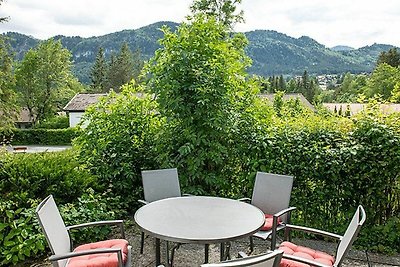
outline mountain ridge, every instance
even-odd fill
[[[306,70],[311,74],[329,74],[349,72],[356,73],[371,72],[375,66],[376,61],[380,53],[395,46],[383,44],[375,44],[357,49],[350,49],[346,45],[335,49],[328,47],[307,36],[295,38],[273,30],[255,30],[244,33],[250,42],[245,51],[253,61],[252,66],[248,69],[249,73],[265,76],[274,75],[299,75]],[[63,46],[70,50],[73,56],[74,72],[81,82],[90,83],[90,71],[99,48],[103,47],[107,58],[113,53],[118,52],[122,43],[127,41],[132,51],[139,49],[145,59],[149,59],[160,46],[157,41],[164,36],[160,29],[164,24],[174,31],[180,24],[168,21],[161,21],[133,30],[123,30],[99,36],[86,37],[57,35],[52,38],[62,41]],[[9,37],[10,46],[14,49],[16,57],[19,61],[28,50],[38,44],[41,40],[20,33],[10,32],[2,35]]]

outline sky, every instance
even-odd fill
[[[303,36],[308,36],[328,47],[339,45],[345,45],[357,48],[378,43],[395,45],[400,47],[400,0],[251,0],[243,0],[239,8],[244,11],[245,23],[237,24],[234,30],[242,32],[256,30],[274,30],[296,38]],[[0,33],[11,31],[22,33],[40,39],[46,39],[56,35],[89,37],[102,35],[127,29],[136,29],[158,21],[166,21],[182,22],[190,12],[189,7],[193,0],[67,0],[4,0],[0,6],[0,17],[8,17],[10,21],[0,24]]]

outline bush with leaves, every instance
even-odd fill
[[[52,129],[51,129],[38,128],[40,129],[15,129],[11,132],[13,133],[12,137],[11,144],[16,145],[70,145],[72,141],[79,133],[79,128]]]
[[[122,216],[126,216],[126,211],[119,209],[119,204],[125,201],[122,197],[110,197],[109,192],[101,193],[95,193],[93,189],[89,188],[84,194],[72,203],[66,203],[60,207],[60,212],[66,225],[73,225],[90,222],[99,221],[120,219]],[[74,243],[74,246],[90,241],[103,240],[110,234],[111,228],[106,226],[102,227],[96,227],[82,228],[82,229],[71,232],[71,237]]]
[[[142,195],[140,169],[154,168],[155,164],[154,160],[156,151],[154,149],[154,141],[160,127],[160,121],[154,101],[151,101],[150,95],[135,92],[135,87],[132,83],[123,87],[123,91],[119,94],[112,93],[88,110],[85,116],[89,123],[87,127],[75,141],[75,145],[79,148],[82,162],[98,179],[98,185],[105,190],[110,190],[113,195],[122,197],[126,200],[121,202],[121,208],[126,208],[126,210],[132,210],[137,204],[136,200]]]
[[[37,124],[36,123],[35,128],[46,129],[64,129],[69,127],[69,120],[68,116],[63,116],[59,115],[61,116],[56,116],[49,118],[45,119]]]
[[[28,199],[26,203],[22,204],[12,200],[0,201],[0,253],[1,257],[0,266],[8,266],[23,262],[29,259],[40,257],[49,252],[48,245],[42,232],[35,214],[35,210],[40,201],[39,199]],[[57,205],[66,226],[89,222],[107,220],[120,218],[121,215],[126,215],[124,211],[121,211],[116,208],[122,200],[119,198],[113,198],[108,196],[107,192],[102,194],[95,193],[93,189],[87,189],[83,195],[72,202],[61,205]],[[84,243],[97,241],[105,239],[111,232],[111,227],[91,227],[80,230],[72,231],[71,234],[74,246]],[[64,200],[55,198],[57,203],[62,203]]]
[[[96,187],[96,181],[95,177],[82,167],[77,159],[77,154],[75,150],[70,149],[61,152],[41,153],[9,153],[5,151],[0,152],[0,194],[2,199],[15,201],[22,206],[30,199],[44,199],[47,195],[52,194],[63,203],[71,203],[81,196],[85,189],[89,187]]]
[[[159,41],[163,48],[158,50],[145,69],[149,77],[147,86],[154,95],[159,107],[160,114],[166,118],[166,124],[161,130],[157,146],[159,152],[157,160],[162,167],[178,167],[182,184],[190,193],[201,194],[213,194],[228,195],[233,193],[231,185],[241,171],[238,167],[238,156],[244,154],[242,149],[244,137],[251,134],[252,120],[248,109],[252,106],[257,90],[252,81],[248,79],[245,69],[250,63],[250,59],[245,55],[244,50],[248,40],[241,34],[230,35],[225,25],[214,18],[199,14],[194,16],[186,23],[182,23],[176,32],[172,32],[167,28],[163,28],[164,38]]]
[[[282,115],[288,107],[288,103],[282,103],[281,116],[272,116],[269,121],[254,139],[251,145],[253,158],[249,167],[252,171],[249,180],[241,190],[247,196],[251,195],[251,189],[255,173],[258,170],[277,173],[295,175],[292,197],[292,205],[296,206],[299,212],[295,212],[293,219],[299,223],[336,232],[343,233],[357,205],[361,204],[365,207],[367,214],[366,226],[362,230],[358,243],[368,248],[383,251],[394,247],[399,248],[399,234],[386,234],[386,246],[379,240],[372,240],[381,229],[394,229],[394,222],[398,221],[400,212],[400,164],[400,125],[399,114],[384,114],[379,111],[379,103],[372,101],[373,105],[358,115],[351,118],[336,117],[331,115],[307,112],[294,113],[290,116]]]
[[[7,266],[14,265],[27,259],[32,257],[36,257],[43,254],[45,247],[45,238],[39,229],[39,225],[34,213],[36,205],[40,202],[31,200],[26,203],[26,207],[22,207],[18,203],[11,200],[5,201],[0,199],[0,266]]]

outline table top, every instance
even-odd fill
[[[246,203],[235,200],[223,198],[202,196],[190,196],[186,197],[181,197],[169,198],[152,202],[138,209],[134,217],[135,221],[143,231],[157,238],[174,242],[187,243],[208,244],[225,242],[252,235],[260,229],[264,224],[265,220],[265,216],[261,210],[256,207]]]

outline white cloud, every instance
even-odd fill
[[[400,46],[400,38],[398,38],[400,26],[400,0],[369,1],[361,0],[337,0],[333,1],[319,0],[243,0],[241,7],[245,13],[246,24],[237,25],[236,30],[241,31],[246,31],[258,29],[275,30],[294,37],[306,35],[329,47],[341,44],[359,47],[376,43],[385,43]],[[162,20],[181,22],[189,12],[189,6],[193,0],[115,0],[111,1],[97,0],[6,0],[0,7],[0,17],[10,16],[11,21],[1,24],[0,32],[16,31],[43,39],[60,34],[70,36],[78,35],[84,37],[101,35],[126,29],[135,29]]]

